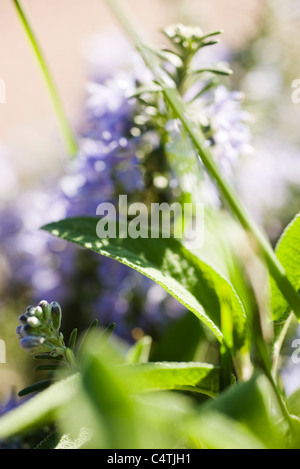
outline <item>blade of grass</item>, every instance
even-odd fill
[[[19,0],[12,0],[30,43],[32,47],[40,68],[43,75],[56,112],[67,151],[71,158],[75,156],[77,151],[77,144],[66,115],[54,81],[39,44],[35,35],[29,23]]]

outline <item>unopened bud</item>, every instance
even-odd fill
[[[28,336],[24,338],[23,337],[20,343],[21,347],[25,349],[35,349],[41,346],[45,341],[45,339],[41,337],[32,336]]]
[[[42,300],[39,304],[37,308],[35,309],[40,308],[42,311],[42,315],[44,320],[47,322],[49,321],[51,314],[51,310],[50,306],[48,302],[44,300]]]
[[[23,338],[22,331],[22,326],[20,325],[18,326],[17,326],[16,330],[16,334],[17,334],[19,339]]]
[[[54,329],[58,331],[59,330],[61,325],[62,313],[60,305],[56,302],[55,301],[50,304],[51,310],[52,324],[53,322]]]
[[[31,327],[36,328],[40,326],[41,324],[38,318],[34,316],[27,319],[27,324]]]
[[[26,310],[25,315],[27,318],[34,315],[35,313],[35,307],[31,306],[29,306]]]
[[[27,318],[25,314],[22,314],[19,318],[19,320],[22,324],[26,324],[27,320]]]
[[[39,319],[42,319],[43,317],[43,309],[39,306],[38,305],[35,309],[35,311],[34,316]]]
[[[26,325],[22,326],[20,332],[23,337],[30,336],[28,335],[38,336],[40,335],[39,332],[38,332],[34,330],[35,328],[31,326],[31,325],[27,323]]]

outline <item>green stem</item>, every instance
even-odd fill
[[[55,84],[42,52],[40,47],[20,4],[19,0],[12,0],[15,6],[20,19],[33,49],[45,80],[56,112],[61,129],[62,135],[64,139],[67,150],[70,157],[75,157],[77,150],[77,144],[67,118],[60,98]]]
[[[291,324],[293,317],[291,313],[286,320],[282,329],[274,345],[273,352],[272,377],[273,375],[274,381],[276,378],[277,372],[279,364],[279,360],[282,347],[285,338]]]
[[[295,416],[291,415],[287,406],[286,402],[275,381],[273,377],[271,372],[266,374],[271,384],[282,412],[283,415],[288,424],[290,429],[293,436],[296,437],[299,432],[299,419]]]
[[[231,305],[229,301],[224,301],[221,306],[220,316],[221,322],[221,329],[223,336],[223,342],[220,349],[220,392],[224,390],[231,385],[232,367],[232,353],[234,345],[233,336],[233,320],[232,316]],[[226,298],[226,294],[224,294],[224,298]]]
[[[222,344],[220,348],[220,392],[224,391],[226,389],[231,385],[232,367],[232,359],[231,352],[226,345],[227,344]]]
[[[212,178],[214,179],[232,211],[236,216],[243,227],[252,237],[264,258],[270,273],[275,280],[279,289],[287,301],[300,322],[300,297],[289,280],[283,267],[276,256],[267,238],[251,218],[244,207],[235,191],[221,173],[219,168],[214,159],[210,149],[204,144],[205,140],[203,135],[199,128],[196,128],[191,119],[188,115],[184,103],[177,90],[168,86],[164,81],[160,71],[160,67],[153,57],[145,47],[123,7],[118,0],[106,0],[112,8],[126,31],[133,41],[140,52],[145,62],[152,72],[155,79],[161,87],[166,100],[183,126],[197,150],[202,161]]]
[[[259,362],[258,366],[263,372],[269,381],[273,389],[279,405],[281,409],[283,415],[285,419],[289,426],[291,433],[295,436],[299,427],[299,421],[295,416],[291,415],[287,406],[286,400],[278,386],[276,379],[273,375],[271,365],[271,361],[269,356],[268,351],[267,345],[264,339],[260,315],[258,310],[254,310],[252,318],[252,331],[253,339],[258,356]]]

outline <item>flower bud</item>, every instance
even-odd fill
[[[27,325],[21,326],[20,334],[24,337],[31,335],[37,336],[40,335],[37,331],[35,331],[33,327],[30,326],[30,324],[25,324]]]
[[[16,330],[16,334],[17,334],[19,339],[23,338],[22,331],[22,326],[20,325],[18,326],[17,326]]]
[[[39,303],[38,308],[41,308],[43,315],[43,317],[44,321],[48,322],[50,318],[51,313],[51,309],[49,303],[47,301],[43,300]]]
[[[26,324],[27,320],[27,318],[25,314],[22,314],[19,318],[19,320],[22,324]]]
[[[29,306],[26,310],[25,315],[27,318],[34,315],[35,311],[35,308],[33,306]]]
[[[41,324],[41,323],[37,317],[34,316],[27,319],[27,324],[31,327],[36,328],[40,326]]]
[[[45,341],[45,339],[41,337],[32,336],[23,337],[20,343],[21,347],[25,349],[34,349],[40,347]]]
[[[60,305],[56,302],[55,301],[50,304],[51,310],[51,316],[54,329],[58,331],[59,330],[61,325],[62,313]]]
[[[38,305],[35,309],[34,316],[39,319],[42,319],[43,317],[43,309],[39,306]]]

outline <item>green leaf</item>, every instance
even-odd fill
[[[64,220],[48,225],[42,228],[58,237],[66,240],[110,258],[114,259],[136,270],[156,282],[197,316],[214,334],[222,343],[222,334],[220,328],[220,310],[222,302],[225,301],[230,304],[234,323],[234,345],[239,349],[245,342],[245,315],[243,307],[234,289],[226,279],[209,265],[195,256],[189,251],[177,240],[173,238],[166,239],[160,238],[155,239],[147,238],[112,238],[98,239],[96,232],[97,218],[85,217]]]
[[[291,413],[299,419],[300,419],[300,389],[298,389],[289,397],[287,401],[288,407]],[[300,449],[300,433],[298,432],[297,432],[294,439],[291,444],[290,447],[293,449]]]
[[[266,449],[263,443],[247,427],[221,413],[214,411],[204,412],[192,420],[190,424],[187,427],[187,431],[192,437],[193,441],[198,440],[199,442],[199,448],[210,449]]]
[[[161,49],[154,47],[149,44],[144,43],[143,46],[149,51],[161,59],[165,61],[169,62],[176,67],[181,67],[183,66],[183,62],[179,55],[178,56],[175,52],[165,49]]]
[[[32,393],[40,391],[45,389],[55,382],[55,379],[50,379],[43,380],[35,383],[21,390],[18,394],[19,397],[22,397]]]
[[[39,365],[35,367],[35,372],[44,371],[56,371],[59,367],[61,365],[57,364],[48,364],[46,365]]]
[[[55,449],[59,443],[61,438],[60,434],[57,432],[53,432],[46,436],[34,449],[43,449],[47,450],[51,449]]]
[[[125,368],[128,375],[132,374],[134,385],[134,392],[144,392],[168,390],[179,390],[196,392],[204,394],[214,398],[219,392],[220,372],[220,368],[209,364],[193,362],[163,362],[161,363],[148,363],[132,365]],[[232,375],[232,383],[236,382]]]
[[[219,75],[228,76],[232,75],[232,73],[233,73],[231,69],[227,68],[224,66],[225,67],[215,68],[204,68],[195,70],[191,70],[191,74],[196,75],[208,72],[211,73]]]
[[[129,350],[126,356],[126,360],[127,362],[132,364],[137,363],[145,363],[149,361],[149,357],[152,343],[152,339],[150,336],[146,335],[136,342]]]
[[[100,336],[95,340],[87,341],[83,350],[84,359],[81,369],[79,391],[76,397],[63,409],[60,421],[60,427],[67,433],[71,433],[71,439],[76,438],[83,425],[87,427],[93,432],[93,438],[84,446],[91,449],[102,448],[120,449],[132,448],[136,449],[157,448],[175,448],[179,443],[187,447],[195,447],[195,443],[187,431],[187,425],[193,418],[198,416],[193,401],[185,395],[168,391],[162,392],[160,388],[164,388],[161,377],[148,375],[145,381],[141,381],[143,374],[147,375],[144,365],[151,372],[147,364],[128,365],[118,353],[118,344],[113,341],[103,343]],[[155,378],[157,392],[145,392],[149,385]],[[169,370],[165,370],[171,380],[176,381],[169,374]],[[199,374],[193,378],[195,384]]]
[[[149,85],[141,85],[140,87],[136,88],[136,91],[132,94],[130,95],[129,99],[142,96],[142,95],[146,94],[150,94],[154,93],[161,92],[161,88],[160,86],[155,84],[156,83],[152,83]]]
[[[245,427],[260,440],[263,444],[269,448],[286,448],[289,428],[284,419],[276,397],[270,383],[264,375],[260,374],[255,374],[249,381],[237,384],[219,395],[214,401],[210,401],[202,407],[204,413],[208,411],[216,411],[234,420]]]
[[[74,437],[67,433],[61,436],[60,434],[56,432],[52,433],[39,443],[39,445],[35,449],[39,450],[44,449],[48,450],[51,449],[80,449],[92,438],[92,434],[86,427],[82,427],[79,432],[78,436]]]
[[[54,384],[17,408],[6,414],[0,418],[0,439],[4,439],[37,428],[53,423],[55,421],[58,411],[66,405],[73,397],[77,387],[78,378],[77,374]]]
[[[290,409],[293,414],[300,418],[300,389],[297,389],[288,399],[288,405]]]
[[[74,352],[76,343],[77,335],[78,331],[77,328],[74,328],[71,333],[69,339],[68,347]]]
[[[298,214],[286,228],[276,246],[276,253],[278,258],[285,270],[290,281],[296,290],[299,290],[300,286],[300,214]],[[270,281],[271,287],[271,304],[274,320],[280,319],[287,311],[289,307],[287,302],[279,290],[274,280],[271,277]]]

